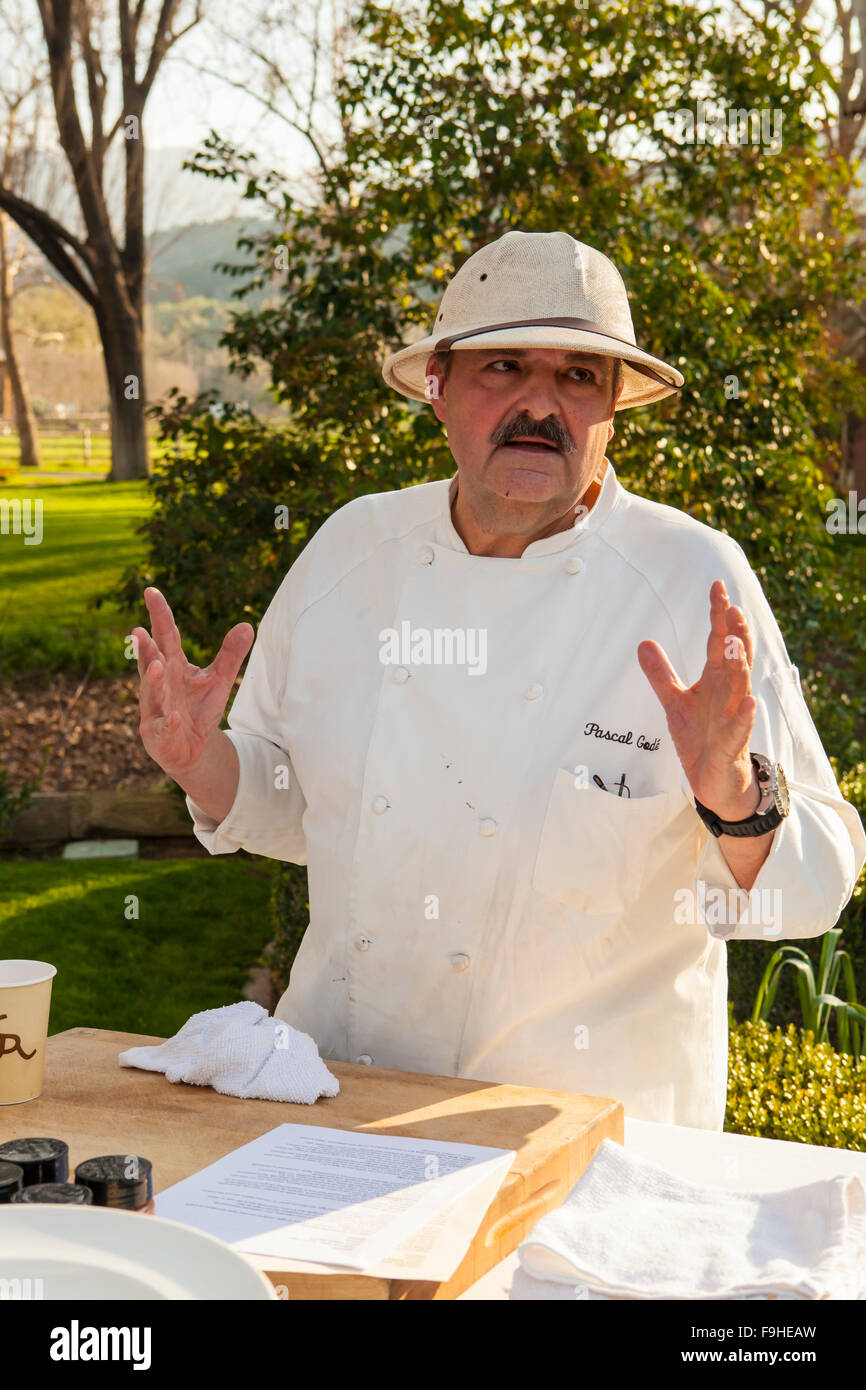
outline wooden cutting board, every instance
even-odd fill
[[[155,1193],[164,1190],[281,1123],[297,1123],[515,1149],[516,1159],[486,1214],[463,1261],[447,1283],[386,1279],[348,1273],[316,1272],[314,1265],[250,1256],[288,1299],[454,1299],[515,1248],[542,1214],[560,1204],[589,1163],[604,1137],[623,1143],[623,1108],[611,1099],[328,1061],[327,1065],[340,1082],[341,1093],[309,1106],[222,1096],[210,1088],[168,1083],[162,1074],[118,1067],[118,1053],[129,1047],[163,1042],[162,1038],[77,1027],[49,1038],[44,1089],[41,1098],[18,1106],[0,1107],[0,1141],[30,1136],[62,1137],[70,1146],[70,1169],[86,1158],[107,1153],[135,1153],[152,1161]]]

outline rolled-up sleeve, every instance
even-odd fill
[[[307,849],[302,825],[306,802],[292,762],[284,720],[281,716],[281,697],[285,686],[291,625],[287,602],[287,575],[260,623],[247,668],[228,717],[227,734],[236,748],[239,761],[239,783],[234,801],[225,819],[216,823],[187,795],[186,802],[197,838],[211,854],[231,853],[241,848],[260,855],[305,865]]]
[[[834,926],[851,897],[866,861],[866,837],[858,811],[842,795],[801,690],[798,669],[791,664],[780,631],[758,581],[738,545],[740,559],[724,577],[731,600],[742,608],[754,640],[752,691],[758,705],[749,747],[783,766],[790,793],[790,813],[774,831],[771,847],[753,885],[748,906],[742,889],[737,897],[730,893],[740,887],[715,838],[708,830],[694,879],[699,901],[703,890],[724,889],[733,908],[722,925],[707,924],[710,934],[724,938],[770,940],[817,937]],[[683,774],[683,791],[694,805],[694,796]]]

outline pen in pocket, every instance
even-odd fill
[[[630,790],[627,785],[625,779],[625,774],[623,773],[619,782],[615,784],[617,788],[617,796],[623,796],[630,797]],[[598,787],[603,790],[610,790],[598,774],[593,774],[593,780]]]

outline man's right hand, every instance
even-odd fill
[[[214,736],[219,730],[227,701],[241,665],[253,643],[255,633],[251,623],[239,623],[228,632],[214,661],[205,670],[191,664],[183,653],[180,637],[171,609],[160,591],[150,586],[143,593],[151,620],[152,636],[142,627],[134,628],[140,684],[140,736],[147,752],[171,778],[183,785]]]

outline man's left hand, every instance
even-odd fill
[[[642,641],[637,650],[639,663],[666,713],[668,728],[695,798],[724,821],[744,820],[755,811],[760,796],[748,746],[758,705],[751,693],[750,673],[753,662],[753,641],[741,609],[731,606],[723,580],[716,580],[710,588],[710,626],[706,664],[699,680],[688,689],[681,682],[662,647],[654,641]]]

